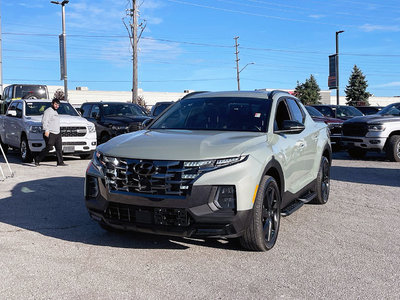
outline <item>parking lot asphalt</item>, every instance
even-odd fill
[[[89,161],[66,157],[67,167],[56,167],[55,159],[50,158],[37,167],[32,164],[22,164],[15,153],[6,155],[16,176],[0,182],[0,299],[263,299],[400,299],[400,164],[386,161],[382,155],[372,154],[363,160],[351,160],[345,152],[337,152],[334,157],[331,173],[331,192],[329,202],[324,206],[306,205],[292,215],[282,219],[277,245],[270,251],[263,253],[243,251],[236,241],[191,239],[131,233],[109,233],[100,228],[87,214],[83,198],[84,174]],[[0,165],[7,175],[8,170],[0,154]]]

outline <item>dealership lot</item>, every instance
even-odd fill
[[[330,199],[325,206],[306,205],[293,215],[283,219],[277,244],[271,251],[263,253],[243,251],[235,241],[174,238],[133,233],[115,234],[105,232],[88,216],[83,199],[84,174],[89,161],[66,157],[67,167],[57,167],[54,159],[47,160],[39,167],[29,164],[21,164],[16,154],[12,152],[7,156],[16,175],[0,183],[0,299],[68,299],[72,298],[103,299],[182,299],[186,298],[205,299],[254,298],[313,299],[326,298],[395,299],[400,293],[400,266],[399,262],[400,236],[400,164],[385,161],[383,155],[371,154],[364,160],[351,160],[345,152],[334,153]],[[4,160],[0,158],[2,169],[7,172]]]

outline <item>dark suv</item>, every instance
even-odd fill
[[[336,118],[344,120],[346,120],[350,119],[354,117],[363,116],[364,114],[356,108],[352,106],[342,105],[311,105],[319,111],[325,116],[331,117],[332,118]]]
[[[170,101],[166,102],[157,102],[152,108],[150,114],[153,117],[157,117],[159,115],[170,106],[174,103],[173,101]]]
[[[98,144],[104,143],[111,138],[121,134],[139,130],[142,129],[144,121],[151,118],[143,111],[139,105],[131,103],[119,102],[88,102],[83,104],[80,109],[83,117],[95,124],[96,128]]]

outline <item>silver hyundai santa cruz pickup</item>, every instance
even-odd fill
[[[98,147],[87,169],[84,192],[86,205],[91,217],[105,229],[111,231],[134,231],[190,237],[210,237],[239,238],[243,247],[251,250],[262,251],[272,249],[277,239],[281,217],[290,215],[308,201],[323,205],[328,201],[330,186],[331,148],[328,131],[325,124],[314,122],[300,101],[288,93],[280,91],[267,92],[201,92],[189,94],[171,106],[153,121],[143,130],[118,136]]]

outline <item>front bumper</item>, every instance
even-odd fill
[[[94,135],[90,137],[82,137],[78,139],[74,137],[62,137],[63,154],[68,155],[73,155],[88,154],[94,152],[97,144],[96,139]],[[44,139],[40,136],[40,138],[36,137],[28,141],[31,152],[38,152],[42,151],[45,147],[45,143]],[[55,152],[55,147],[49,152],[51,153]]]
[[[349,148],[362,148],[367,150],[371,150],[380,151],[384,150],[385,142],[386,142],[386,138],[378,137],[369,137],[347,136],[343,136],[342,139],[342,143],[344,147]]]
[[[110,192],[101,176],[95,176],[96,170],[90,163],[85,182],[85,203],[91,217],[95,220],[116,229],[177,236],[236,237],[242,235],[250,219],[252,210],[237,211],[236,209],[218,209],[213,203],[217,190],[217,186],[207,185],[193,186],[190,193],[186,196],[161,196],[154,197],[150,195],[114,191]]]

